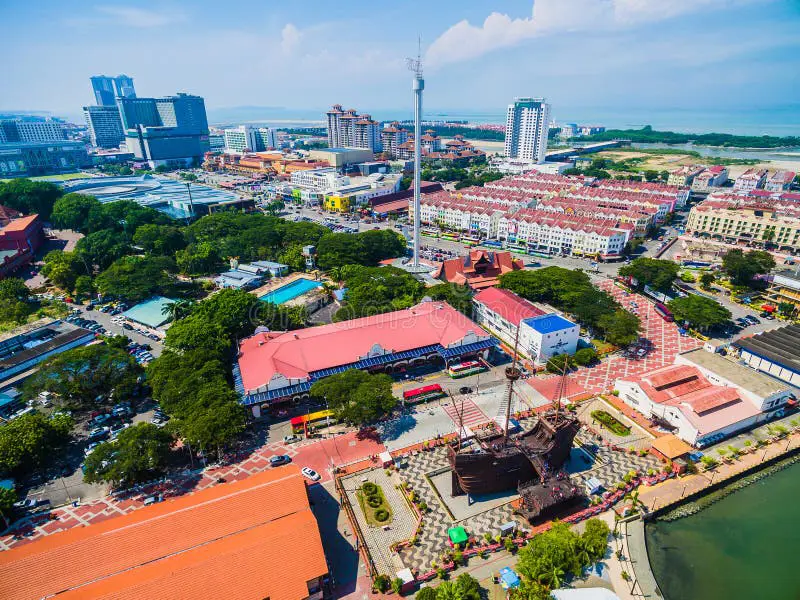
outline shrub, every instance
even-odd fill
[[[427,503],[424,501],[420,501],[417,506],[418,506],[418,509],[422,512],[426,512],[428,509]]]
[[[392,580],[391,585],[392,590],[396,593],[400,594],[402,589],[403,583],[402,579],[398,577],[397,577]]]
[[[436,569],[437,577],[440,579],[445,579],[447,575],[445,570],[440,567]]]
[[[596,410],[591,412],[591,417],[598,422],[604,427],[616,435],[622,437],[626,436],[630,434],[630,428],[626,426],[609,413],[603,410]]]
[[[504,541],[504,545],[506,550],[510,552],[512,552],[516,549],[516,545],[511,537],[507,537]]]
[[[492,541],[492,537],[491,533],[487,532],[484,534],[484,538],[487,543],[491,543]]]
[[[373,583],[373,586],[378,592],[383,593],[389,589],[390,585],[390,580],[388,576],[383,574],[379,574],[375,579]]]
[[[380,497],[376,495],[372,495],[374,496],[368,496],[367,498],[367,502],[370,507],[375,508],[379,507],[382,503],[382,501]]]
[[[389,517],[389,513],[387,510],[383,509],[379,509],[375,511],[374,516],[377,521],[382,522],[386,521]]]
[[[376,494],[378,488],[375,483],[370,482],[366,482],[362,484],[362,491],[368,496]]]
[[[452,558],[453,562],[457,565],[461,564],[463,560],[463,553],[460,551],[455,551],[452,556]]]

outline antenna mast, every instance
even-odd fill
[[[422,109],[422,95],[424,87],[421,53],[421,38],[418,36],[418,53],[416,59],[406,58],[407,67],[414,73],[412,88],[415,97],[414,112],[414,168],[413,191],[414,220],[413,225],[413,268],[415,272],[419,272],[420,236],[420,182],[421,160],[421,131]]]

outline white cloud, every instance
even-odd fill
[[[281,31],[281,42],[280,42],[282,51],[286,54],[291,54],[300,42],[302,35],[301,31],[292,23],[287,23]]]
[[[664,20],[684,14],[746,2],[754,0],[534,0],[531,17],[513,19],[509,15],[496,12],[491,13],[480,27],[463,20],[450,27],[433,42],[426,53],[426,62],[432,66],[462,61],[479,56],[500,48],[514,46],[527,39],[560,33],[587,31],[598,31],[628,27],[641,23]]]
[[[125,25],[140,28],[148,28],[159,27],[179,22],[185,20],[185,15],[178,13],[162,12],[147,10],[135,7],[115,6],[104,5],[95,7],[98,12],[111,16]]]

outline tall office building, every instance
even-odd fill
[[[91,77],[92,88],[97,106],[116,106],[116,97],[131,98],[135,98],[136,96],[132,77],[125,75],[120,75],[113,77],[100,75]]]
[[[125,135],[123,130],[118,107],[115,105],[111,106],[87,106],[83,107],[84,115],[87,123],[92,146],[100,148],[115,148],[120,146],[125,140]]]
[[[260,152],[277,147],[275,133],[273,129],[269,128],[257,128],[247,125],[243,125],[236,128],[224,130],[225,149],[232,152],[242,153],[247,152]]]
[[[209,131],[203,97],[180,93],[175,96],[160,98],[117,98],[127,148],[137,159],[146,161],[153,167],[163,164],[189,164],[193,161],[200,161],[209,149]]]
[[[49,120],[37,121],[25,121],[17,119],[0,121],[0,143],[30,143],[56,141],[66,140],[67,136],[62,123]]]
[[[348,147],[369,149],[373,152],[381,152],[381,132],[380,125],[372,119],[370,115],[359,115],[354,108],[343,111],[341,105],[334,105],[331,110],[326,113],[328,134],[328,145],[332,148],[339,148]]]
[[[518,98],[508,106],[505,139],[505,156],[511,159],[519,159],[539,163],[544,161],[547,147],[550,116],[550,106],[544,98]]]

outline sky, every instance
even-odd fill
[[[425,113],[501,115],[515,96],[546,96],[557,119],[617,115],[632,122],[649,122],[648,116],[673,114],[672,121],[724,115],[779,125],[800,120],[800,0],[408,0],[393,2],[352,0],[328,1],[220,0],[163,1],[0,0],[0,54],[6,58],[0,77],[0,110],[41,110],[78,119],[81,107],[92,102],[90,75],[126,73],[134,78],[138,96],[162,96],[181,91],[204,96],[210,116],[237,113],[231,107],[271,107],[270,116],[314,117],[336,102],[382,118],[412,112],[411,77],[404,58],[417,55],[419,37],[426,81]]]

